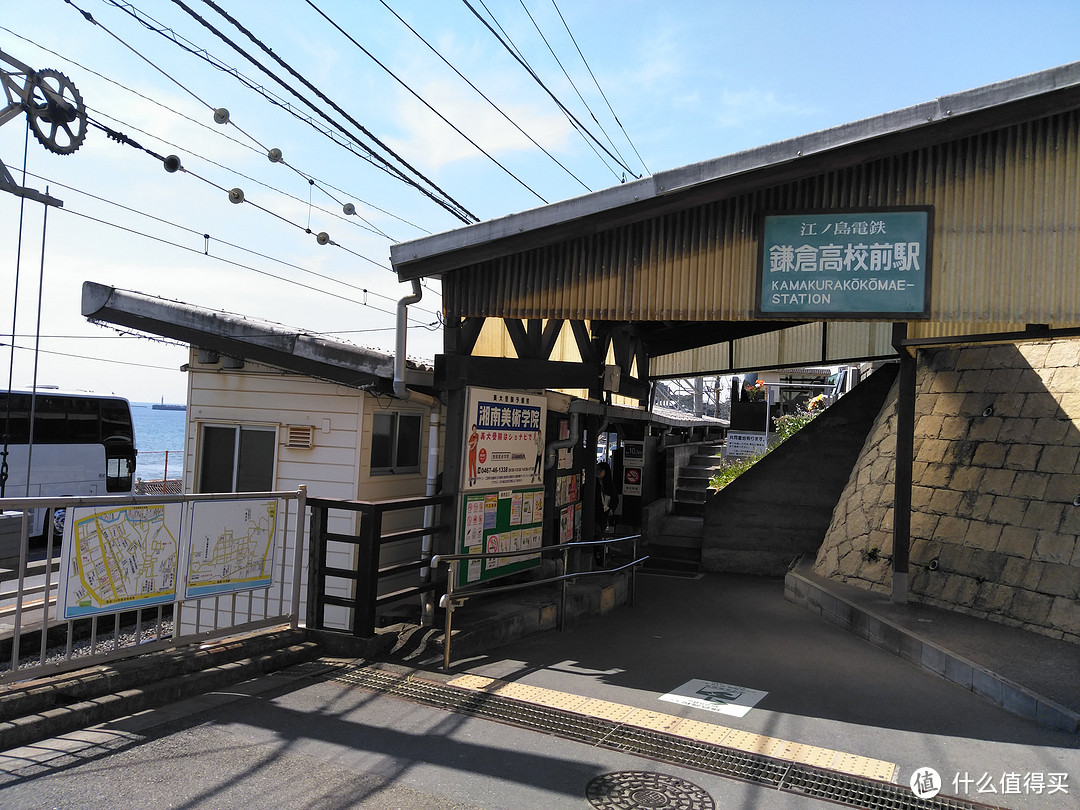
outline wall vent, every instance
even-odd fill
[[[313,445],[315,427],[308,425],[287,425],[285,446],[291,448],[299,448],[310,449]]]

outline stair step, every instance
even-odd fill
[[[673,502],[673,515],[688,517],[695,517],[699,519],[704,516],[705,502],[693,502],[678,500]]]

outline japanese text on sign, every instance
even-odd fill
[[[761,314],[805,313],[842,314],[876,313],[923,314],[926,310],[929,250],[929,213],[926,209],[858,214],[813,214],[766,216],[762,244],[759,304]]]

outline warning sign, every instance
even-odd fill
[[[642,470],[637,468],[624,468],[623,475],[623,495],[641,496],[642,492]]]

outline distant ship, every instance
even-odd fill
[[[166,404],[163,397],[161,403],[155,403],[151,405],[152,409],[157,410],[180,411],[186,411],[186,404]]]

